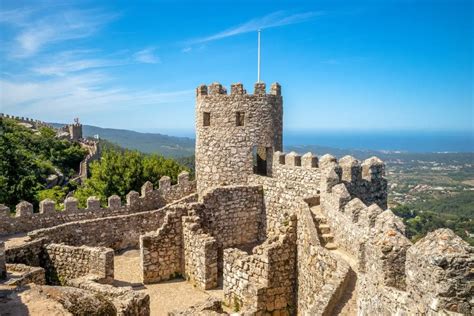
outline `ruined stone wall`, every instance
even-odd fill
[[[40,266],[40,261],[41,255],[43,251],[43,247],[46,243],[46,238],[40,238],[33,241],[29,241],[24,243],[20,245],[11,246],[5,250],[6,262],[13,264],[24,264],[30,266]]]
[[[134,247],[138,247],[140,235],[153,231],[160,227],[166,214],[167,210],[173,208],[174,204],[194,202],[198,197],[195,195],[191,195],[159,209],[150,211],[135,213],[127,215],[121,215],[96,219],[79,221],[64,224],[49,228],[37,230],[29,233],[31,239],[35,240],[45,237],[50,243],[65,243],[69,245],[76,246],[84,245],[91,246],[100,246],[107,247],[118,250]]]
[[[142,269],[142,279],[145,284],[172,279],[183,273],[183,245],[181,217],[188,213],[185,206],[178,205],[168,208],[162,226],[156,231],[150,232],[140,236],[141,263]]]
[[[94,275],[88,275],[88,276],[67,280],[65,285],[96,293],[110,301],[115,307],[117,315],[124,315],[146,316],[150,315],[150,299],[149,295],[141,291],[137,291],[130,287],[115,287],[111,285],[98,283],[101,281],[100,278]]]
[[[232,84],[230,96],[220,84],[214,83],[208,87],[204,85],[197,87],[196,106],[196,176],[198,183],[198,193],[208,188],[224,185],[247,184],[247,177],[253,173],[253,149],[257,146],[262,147],[268,154],[267,160],[271,161],[271,154],[275,151],[282,149],[282,106],[281,87],[276,83],[271,86],[270,94],[266,94],[266,88],[264,83],[255,84],[254,95],[247,94],[242,84]],[[271,170],[270,162],[267,167]]]
[[[3,241],[0,241],[0,280],[5,279],[7,275],[6,270],[6,262],[5,249],[5,245]]]
[[[7,285],[20,287],[28,284],[33,283],[38,285],[42,285],[46,284],[45,274],[45,270],[40,267],[35,267],[29,266],[22,264],[6,264],[8,273],[12,274],[15,276],[6,282]]]
[[[64,285],[67,280],[73,279],[91,274],[97,276],[100,281],[104,283],[109,283],[113,281],[114,275],[114,254],[113,249],[101,247],[89,247],[85,246],[77,247],[60,244],[48,244],[44,249],[41,266],[45,268],[46,272],[46,277],[49,284],[59,284]]]
[[[108,198],[108,207],[102,208],[98,199],[94,197],[90,197],[87,201],[87,209],[82,209],[78,207],[78,201],[72,197],[67,198],[64,202],[64,211],[57,211],[54,201],[48,199],[41,201],[38,213],[34,213],[32,204],[26,202],[22,202],[17,205],[15,214],[11,214],[9,208],[0,204],[0,236],[32,231],[38,229],[51,227],[66,223],[75,221],[108,217],[118,215],[122,215],[151,210],[158,209],[169,203],[176,201],[195,192],[196,186],[195,181],[190,181],[188,172],[183,172],[178,177],[178,184],[172,185],[169,177],[164,177],[160,179],[160,185],[158,189],[154,190],[151,182],[145,183],[141,189],[141,196],[138,192],[132,191],[126,196],[126,204],[122,205],[120,197],[115,195]]]
[[[350,267],[345,261],[339,260],[321,245],[309,207],[306,202],[302,202],[297,214],[297,269],[298,273],[297,286],[297,306],[299,315],[330,315],[338,299],[340,299],[341,291],[350,272]]]
[[[218,286],[218,244],[216,239],[202,229],[201,219],[197,216],[187,216],[183,218],[184,260],[184,274],[187,280],[199,288],[205,290],[214,288]]]
[[[226,304],[234,308],[254,313],[268,312],[273,313],[293,314],[297,308],[293,305],[295,299],[294,295],[296,283],[296,216],[292,215],[287,223],[283,224],[279,235],[270,236],[264,243],[254,248],[251,254],[232,248],[224,250],[224,270],[223,281],[225,300]]]
[[[198,203],[186,204],[168,208],[164,221],[160,228],[156,231],[142,235],[140,243],[144,281],[150,283],[169,279],[174,277],[178,274],[184,275],[193,283],[203,289],[208,289],[217,286],[218,269],[222,270],[222,262],[221,253],[223,248],[253,244],[259,240],[259,231],[263,210],[263,193],[260,186],[226,186],[207,190]]]

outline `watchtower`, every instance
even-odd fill
[[[283,109],[282,105],[281,86],[277,83],[272,84],[269,95],[266,91],[266,83],[255,83],[253,94],[248,94],[241,83],[232,84],[230,96],[222,85],[218,83],[214,83],[208,86],[202,85],[196,89],[196,169],[197,187],[199,193],[208,188],[222,185],[241,184],[247,184],[248,176],[254,173],[265,175],[271,175],[272,159],[272,152],[282,150]]]
[[[69,124],[68,127],[70,138],[71,140],[76,141],[80,140],[82,137],[82,124],[79,122],[79,118],[75,118],[73,124]]]

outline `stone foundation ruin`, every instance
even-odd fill
[[[329,155],[318,157],[310,153],[282,153],[282,106],[281,87],[274,83],[268,95],[264,83],[257,83],[253,94],[248,94],[241,84],[231,85],[230,94],[219,84],[198,87],[196,110],[196,181],[191,181],[186,173],[180,174],[177,185],[171,186],[169,178],[163,178],[155,191],[150,183],[143,185],[141,194],[130,192],[124,205],[117,196],[110,197],[108,207],[102,209],[97,199],[90,197],[87,209],[79,209],[73,197],[65,200],[65,211],[55,211],[54,202],[41,202],[39,213],[34,213],[31,204],[24,202],[18,204],[14,218],[6,207],[1,211],[0,232],[7,244],[0,243],[0,278],[11,280],[15,274],[19,286],[27,283],[46,284],[72,291],[81,298],[101,294],[104,306],[121,315],[145,315],[158,313],[150,308],[150,296],[131,287],[116,287],[114,281],[114,254],[129,248],[139,249],[142,286],[183,278],[195,287],[205,291],[222,288],[222,300],[211,299],[186,309],[173,311],[171,315],[214,315],[235,312],[246,315],[469,315],[474,313],[473,288],[474,257],[472,248],[448,229],[436,230],[413,245],[406,237],[404,223],[387,208],[387,182],[384,176],[385,163],[374,157],[361,162],[350,156],[339,159]],[[13,242],[20,233],[28,233],[19,243]]]

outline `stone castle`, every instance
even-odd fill
[[[163,177],[157,189],[147,181],[140,192],[129,192],[123,205],[119,196],[111,196],[105,209],[94,196],[88,199],[86,209],[79,209],[76,199],[70,197],[64,202],[65,211],[57,212],[53,201],[42,201],[37,214],[29,202],[20,202],[13,217],[5,206],[0,209],[0,235],[6,243],[0,243],[0,277],[17,286],[29,283],[56,285],[77,290],[80,297],[99,293],[118,315],[151,315],[161,312],[149,308],[155,298],[129,287],[116,287],[114,281],[114,254],[129,248],[139,249],[141,282],[144,286],[182,277],[195,287],[205,291],[222,288],[223,298],[173,311],[169,315],[219,315],[233,312],[244,315],[472,315],[474,311],[474,253],[472,247],[448,229],[438,229],[413,245],[405,236],[404,223],[387,208],[387,182],[384,176],[384,162],[374,157],[361,162],[348,155],[338,160],[329,154],[318,158],[310,153],[282,153],[283,103],[280,84],[272,84],[268,94],[264,83],[255,83],[254,94],[247,94],[242,84],[231,85],[230,95],[221,84],[201,85],[196,89],[196,179],[192,181],[187,173],[180,174],[174,186],[168,177]],[[18,277],[12,281],[7,276],[14,272]],[[27,237],[15,237],[27,233]]]

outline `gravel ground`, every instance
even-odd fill
[[[177,309],[184,309],[201,302],[211,295],[223,299],[223,290],[203,291],[195,288],[190,284],[184,280],[180,279],[155,284],[143,285],[141,281],[140,266],[139,250],[129,250],[115,255],[115,286],[132,286],[134,289],[146,292],[150,295],[150,308],[152,316],[165,315],[170,311]]]

